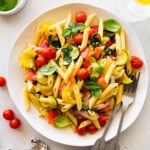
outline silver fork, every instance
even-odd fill
[[[119,140],[121,128],[122,128],[122,124],[124,119],[125,114],[129,107],[130,106],[134,103],[135,99],[135,96],[137,88],[140,75],[140,73],[139,71],[137,75],[131,75],[132,80],[133,80],[132,84],[126,85],[124,89],[124,94],[121,105],[121,112],[122,110],[121,118],[119,124],[118,131],[117,129],[117,134],[113,140],[108,143],[107,144],[105,148],[105,150],[120,150]]]

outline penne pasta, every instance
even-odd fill
[[[116,105],[119,105],[120,104],[122,100],[123,90],[123,84],[118,87],[118,91],[116,101]]]
[[[120,34],[118,33],[115,34],[116,47],[116,51],[118,55],[121,55],[122,51],[121,45],[121,41]]]
[[[99,18],[99,24],[98,33],[100,34],[101,38],[102,42],[103,40],[103,33],[104,27],[103,22],[103,18]]]
[[[54,97],[57,97],[58,96],[58,92],[61,82],[62,78],[58,75],[56,79],[54,84],[53,91]]]
[[[63,72],[65,73],[67,71],[67,67],[63,65],[64,63],[64,62],[63,58],[60,58],[59,61],[59,65]]]
[[[79,92],[82,88],[84,83],[84,80],[78,80],[77,83],[77,85],[79,89]]]
[[[86,20],[85,25],[87,27],[89,27],[95,17],[95,14],[91,14],[91,16],[90,14]]]
[[[94,105],[96,102],[98,98],[93,96],[92,96],[89,101],[89,108],[91,109]]]
[[[73,122],[76,127],[77,125],[77,119],[71,112],[67,111],[66,113],[65,111],[66,116]]]
[[[122,50],[126,50],[126,46],[125,35],[125,31],[122,27],[121,29],[120,35],[121,37],[121,42]]]
[[[74,77],[75,76],[82,65],[83,61],[83,57],[81,55],[75,64],[75,67],[73,73]]]
[[[54,59],[58,60],[60,58],[61,54],[61,48],[57,50],[56,53],[56,58]]]
[[[105,75],[107,72],[112,62],[112,61],[109,56],[108,58],[107,56],[104,69],[103,74]]]
[[[105,45],[110,39],[110,37],[104,36],[103,39],[102,43],[103,41],[103,45]]]
[[[112,44],[109,48],[113,50],[117,49],[116,48],[116,44]]]
[[[79,128],[83,128],[93,123],[92,122],[91,120],[86,120],[82,122],[79,126]]]
[[[26,109],[27,112],[30,108],[30,101],[27,88],[25,88],[23,92],[24,96],[24,100]]]

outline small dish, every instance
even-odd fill
[[[26,0],[18,0],[17,4],[13,9],[6,11],[0,11],[0,15],[5,15],[6,16],[14,14],[21,10],[25,5],[26,4]]]

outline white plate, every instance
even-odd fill
[[[132,28],[127,24],[119,18],[111,13],[101,8],[95,7],[90,5],[77,3],[72,3],[74,4],[69,4],[56,8],[45,13],[40,16],[28,25],[18,38],[10,54],[8,65],[7,79],[8,87],[9,91],[14,103],[18,109],[31,126],[37,131],[44,136],[52,140],[63,144],[75,146],[88,146],[93,145],[97,138],[101,137],[104,129],[99,131],[94,134],[88,134],[84,136],[80,136],[72,132],[70,128],[61,129],[55,128],[49,125],[46,120],[38,117],[38,112],[32,106],[31,111],[27,112],[25,110],[23,97],[22,90],[25,85],[24,80],[24,76],[21,68],[19,65],[19,57],[22,51],[22,50],[26,48],[27,43],[32,41],[38,24],[49,21],[57,21],[65,18],[69,12],[75,13],[79,11],[85,11],[87,14],[96,13],[96,15],[105,18],[115,18],[120,22],[127,32],[127,41],[129,50],[134,54],[140,57],[144,62],[144,66],[141,71],[141,76],[138,87],[136,97],[136,101],[127,113],[124,122],[123,126],[122,131],[126,129],[135,121],[141,110],[143,106],[145,99],[148,86],[148,69],[144,54],[140,43]],[[120,113],[118,113],[115,117],[110,130],[106,138],[108,140],[114,137],[116,133],[118,125]]]

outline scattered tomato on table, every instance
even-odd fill
[[[13,118],[15,119],[10,120],[9,125],[11,128],[16,129],[20,127],[21,123],[21,121],[17,118]]]
[[[1,87],[5,86],[6,82],[5,78],[1,76],[0,77],[0,87]]]

